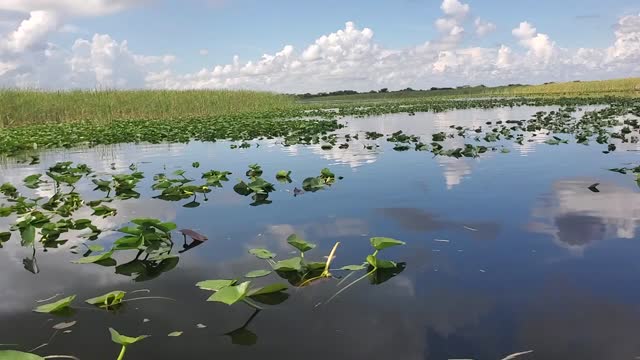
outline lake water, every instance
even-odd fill
[[[150,217],[176,222],[179,228],[196,229],[210,240],[181,254],[178,265],[170,271],[130,276],[115,273],[114,267],[72,264],[81,254],[72,254],[69,248],[86,240],[72,237],[62,248],[36,251],[37,275],[23,269],[23,258],[31,265],[33,253],[13,237],[0,252],[0,341],[26,351],[47,342],[54,332],[51,326],[62,321],[78,321],[68,334],[59,332],[37,354],[69,354],[84,359],[116,359],[120,347],[110,341],[109,326],[127,335],[153,335],[128,349],[126,359],[404,359],[500,359],[512,353],[534,350],[521,359],[634,359],[640,355],[640,260],[640,190],[633,178],[606,170],[640,163],[638,144],[621,146],[612,154],[602,154],[603,144],[547,146],[543,133],[521,146],[510,142],[511,153],[489,152],[476,159],[437,157],[428,152],[397,152],[382,138],[375,141],[381,147],[366,151],[362,134],[348,149],[321,150],[319,146],[282,146],[276,141],[264,141],[248,149],[230,149],[228,142],[148,145],[125,145],[42,153],[40,165],[17,164],[7,160],[1,165],[0,182],[19,184],[26,175],[43,171],[60,160],[87,164],[100,174],[126,173],[133,162],[146,175],[139,185],[143,198],[112,203],[119,214],[95,222],[102,229],[117,229],[133,217]],[[335,266],[361,263],[370,252],[369,237],[386,236],[406,241],[407,245],[384,250],[384,257],[404,264],[404,271],[380,284],[361,281],[328,303],[327,299],[337,291],[337,279],[299,289],[289,288],[287,301],[257,313],[243,304],[230,306],[206,301],[211,293],[197,288],[195,282],[209,279],[234,278],[252,270],[268,268],[265,262],[248,254],[248,248],[265,247],[278,254],[280,260],[294,255],[285,238],[294,232],[319,246],[305,255],[319,261],[340,241]],[[528,119],[535,111],[556,109],[526,107],[485,110],[461,110],[439,113],[398,114],[367,118],[346,118],[341,133],[376,131],[386,134],[399,130],[422,136],[449,129],[450,124],[479,127],[487,121]],[[210,169],[233,171],[223,189],[214,189],[198,208],[182,208],[185,202],[168,202],[152,198],[153,174],[181,169],[193,178]],[[253,162],[262,165],[265,178],[277,185],[270,205],[250,206],[251,199],[237,194],[231,188]],[[113,290],[140,291],[137,296],[169,297],[176,300],[150,299],[130,302],[114,313],[89,307],[81,301]],[[31,312],[37,301],[57,294],[77,294],[75,314],[67,318]],[[326,190],[294,196],[293,191],[306,177],[318,175],[325,166],[343,178]],[[273,179],[276,171],[292,170],[292,184],[280,184]],[[97,242],[107,247],[119,234],[105,231]],[[283,281],[274,274],[254,281],[265,283]],[[118,264],[127,263],[135,254],[117,254]],[[36,192],[45,197],[53,195],[50,187],[44,186]],[[13,218],[4,218],[0,228],[4,232]],[[92,195],[91,188],[86,183],[77,190]],[[598,182],[600,192],[589,191],[588,186]],[[166,337],[172,331],[184,331],[181,337]],[[447,141],[461,146],[465,139],[455,138]],[[201,162],[200,169],[190,168],[193,161]]]

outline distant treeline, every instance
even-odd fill
[[[343,90],[328,92],[321,92],[313,94],[312,93],[298,94],[293,94],[296,96],[304,99],[320,97],[337,96],[347,95],[370,94],[400,93],[421,92],[428,92],[447,91],[458,90],[481,89],[487,88],[486,86],[481,84],[476,86],[466,85],[455,87],[432,87],[428,89],[414,89],[410,87],[401,90],[391,91],[387,88],[383,88],[379,90],[372,90],[364,92],[360,92],[353,90]],[[510,84],[506,87],[517,87],[528,86],[523,84]]]

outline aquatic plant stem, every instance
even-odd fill
[[[346,286],[337,292],[331,297],[328,299],[326,303],[330,302],[333,299],[353,285],[373,273],[377,270],[377,268],[373,268],[373,270],[372,270],[361,277],[357,279],[350,283]]]
[[[122,360],[124,357],[126,351],[126,347],[127,346],[123,345],[120,352],[118,357],[117,360]]]

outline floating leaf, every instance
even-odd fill
[[[232,305],[235,303],[244,299],[247,294],[250,283],[249,281],[242,283],[238,285],[230,286],[225,287],[214,293],[207,301],[212,301],[224,303],[228,305]]]
[[[244,275],[244,277],[249,278],[257,278],[266,276],[270,274],[271,274],[272,271],[268,270],[253,270],[255,271],[248,272],[248,273]]]
[[[285,179],[290,177],[291,171],[281,170],[276,173],[276,178],[279,179]]]
[[[94,244],[93,245],[89,245],[88,248],[91,252],[99,252],[104,251],[104,247],[102,245]]]
[[[115,306],[121,304],[124,297],[126,293],[123,291],[113,291],[103,295],[89,299],[85,300],[86,303],[98,306],[102,308],[107,308],[111,306]]]
[[[394,268],[398,265],[395,262],[391,261],[378,259],[377,257],[372,255],[368,255],[366,259],[369,264],[373,267],[377,269],[389,269]]]
[[[57,324],[53,326],[53,329],[59,330],[63,330],[69,328],[73,326],[77,323],[76,321],[72,321],[70,322],[62,322]]]
[[[371,245],[377,250],[383,250],[383,249],[395,246],[401,245],[405,245],[406,243],[402,241],[390,238],[384,237],[374,237],[370,239]]]
[[[140,341],[148,337],[148,335],[143,335],[136,337],[131,337],[123,335],[122,335],[112,328],[108,328],[111,334],[111,338],[113,342],[119,344],[123,346],[128,346],[135,343]]]
[[[46,359],[42,357],[35,354],[28,353],[19,351],[9,350],[0,350],[0,359],[5,360],[44,360]]]
[[[61,299],[55,302],[42,305],[37,307],[32,311],[40,313],[53,313],[58,312],[67,308],[68,308],[73,301],[76,297],[76,294],[68,297]]]
[[[175,331],[170,333],[166,336],[171,337],[178,337],[182,335],[183,333],[183,331]]]
[[[86,264],[99,262],[105,260],[110,259],[114,251],[113,250],[97,255],[84,257],[74,261],[72,261],[72,263],[81,264]]]
[[[193,162],[192,165],[193,168],[198,168],[200,167],[200,163],[198,162]]]
[[[357,271],[362,270],[366,268],[364,265],[348,265],[340,268],[337,270],[353,271]]]
[[[247,296],[253,297],[251,296],[256,296],[276,293],[279,292],[286,290],[288,288],[285,284],[279,283],[275,283],[277,284],[272,284],[258,289],[250,290]]]
[[[300,271],[302,266],[301,263],[302,259],[299,257],[296,257],[288,259],[279,261],[273,265],[274,270],[279,271]]]
[[[36,229],[33,225],[29,224],[23,228],[20,228],[21,241],[21,245],[24,246],[28,246],[32,244],[35,240],[35,235]]]
[[[297,249],[302,252],[305,252],[312,249],[316,247],[316,245],[308,242],[301,238],[297,235],[296,234],[292,234],[287,238],[287,242],[291,245]]]
[[[235,284],[237,280],[205,280],[207,281],[202,281],[197,283],[196,286],[204,290],[208,290],[217,291],[225,287],[227,287]]]
[[[251,249],[250,248],[249,253],[261,259],[271,259],[275,257],[276,255],[268,250],[264,249]]]

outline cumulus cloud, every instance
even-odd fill
[[[537,29],[527,22],[521,22],[518,28],[513,29],[512,33],[519,41],[521,45],[528,49],[531,54],[538,58],[548,61],[552,55],[555,47],[555,42],[551,41],[548,35],[537,32]]]
[[[459,0],[444,0],[442,4],[441,3],[441,8],[445,15],[451,16],[459,18],[464,18],[468,14],[470,10],[470,5],[461,3]]]
[[[640,75],[640,14],[621,17],[615,27],[613,44],[604,48],[566,48],[556,44],[549,35],[539,32],[532,23],[524,21],[512,30],[515,46],[504,44],[494,47],[466,46],[464,26],[471,11],[469,5],[456,0],[444,0],[442,4],[443,16],[434,22],[439,36],[421,44],[401,49],[386,48],[377,43],[372,29],[347,22],[343,28],[319,38],[301,49],[286,44],[281,50],[253,60],[241,60],[237,55],[227,64],[213,65],[191,73],[178,73],[171,67],[176,58],[172,55],[143,55],[132,50],[126,40],[114,39],[106,34],[96,34],[92,37],[79,39],[69,48],[49,43],[47,34],[61,25],[60,19],[53,10],[34,10],[10,31],[0,36],[0,86],[24,86],[50,88],[105,87],[140,88],[236,88],[291,92],[314,92],[346,89],[365,90],[383,88],[428,88],[432,86],[451,86],[482,83],[487,85],[620,77]],[[496,27],[491,22],[476,17],[473,22],[476,35],[485,35]],[[131,6],[142,1],[100,2],[105,12],[112,7]],[[69,0],[54,4],[68,4]]]
[[[479,17],[475,19],[474,23],[477,35],[482,37],[496,30],[496,25],[491,22],[483,20]]]
[[[0,50],[4,47],[7,51],[14,52],[22,52],[40,43],[50,31],[56,28],[58,20],[57,15],[52,12],[39,10],[37,11],[32,11],[28,19],[22,21],[17,29],[9,34],[4,42],[0,42]]]

